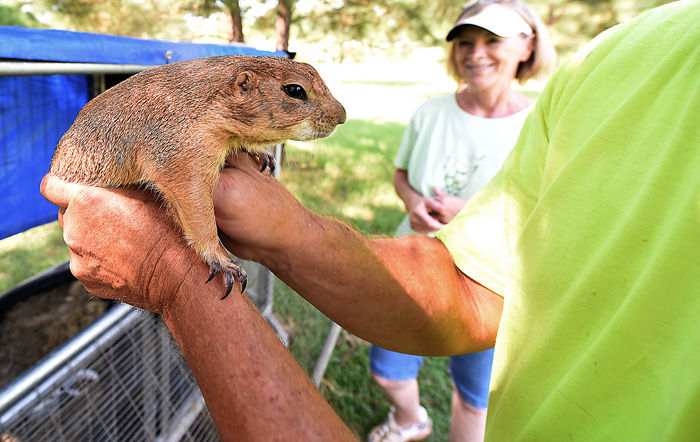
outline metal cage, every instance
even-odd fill
[[[168,331],[159,317],[125,305],[116,305],[98,320],[24,375],[12,382],[1,396],[0,441],[122,441],[152,440],[174,441],[187,440],[200,441],[219,440],[217,434],[198,388]]]
[[[116,304],[94,322],[0,391],[0,441],[215,441],[219,438],[198,387],[176,343],[160,316],[122,304]],[[265,267],[246,261],[245,267],[249,275],[248,295],[285,345],[288,336],[272,315],[273,276]]]
[[[92,324],[0,390],[0,442],[19,441],[200,441],[220,440],[198,387],[174,340],[160,317],[122,304],[116,304]],[[255,305],[286,346],[290,338],[272,313],[274,276],[264,267],[251,263],[243,263],[249,275],[248,294]],[[331,329],[310,376],[318,386],[340,330],[336,325],[330,324]],[[66,73],[65,68],[94,73],[95,66],[50,64],[50,72],[37,72],[37,63],[20,73],[0,69],[0,74],[14,75]],[[141,70],[143,66],[118,66],[118,73],[131,73]],[[277,164],[281,165],[282,145],[277,145],[274,150]],[[112,72],[109,65],[96,78]],[[32,284],[41,286],[44,282],[33,279]]]

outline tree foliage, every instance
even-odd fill
[[[331,36],[341,44],[361,41],[368,46],[380,46],[401,41],[413,41],[431,45],[442,39],[438,29],[460,10],[460,6],[452,1],[434,0],[429,8],[425,8],[425,3],[417,0],[318,0],[314,8],[307,12],[298,14],[293,18],[292,22],[298,35],[303,35],[305,39],[320,40]]]
[[[201,16],[209,16],[218,12],[225,12],[230,22],[230,34],[227,41],[241,43],[245,42],[243,30],[243,16],[245,9],[241,8],[239,0],[195,0],[188,4],[187,9],[192,11]]]
[[[35,8],[42,6],[55,17],[51,27],[62,27],[73,30],[146,38],[160,38],[166,30],[182,29],[183,21],[177,6],[173,7],[173,2],[154,0],[112,0],[108,1],[98,0],[40,0],[34,3]]]
[[[444,35],[459,14],[463,3],[452,0],[432,0],[428,3],[418,0],[303,0],[204,0],[15,0],[16,6],[0,6],[0,23],[27,26],[42,25],[29,13],[25,12],[21,5],[31,5],[35,10],[42,7],[64,23],[67,28],[76,30],[143,37],[191,39],[191,33],[185,25],[188,14],[207,17],[222,13],[229,19],[229,33],[220,36],[222,40],[244,42],[244,31],[261,33],[269,38],[275,37],[277,49],[287,50],[290,44],[294,49],[294,42],[322,43],[330,49],[328,53],[340,60],[350,55],[378,48],[404,50],[417,46],[432,46],[444,43]],[[602,31],[645,10],[670,0],[528,0],[548,26],[559,51],[565,53],[575,49]],[[269,9],[259,17],[247,17],[249,11],[256,9],[258,16],[260,5]]]
[[[31,27],[41,27],[41,24],[33,14],[25,12],[21,9],[21,5],[16,4],[14,5],[4,5],[0,5],[0,25]]]

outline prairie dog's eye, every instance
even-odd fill
[[[307,96],[306,92],[302,86],[297,84],[290,84],[288,85],[284,85],[282,88],[285,93],[292,98],[303,100],[307,100]]]

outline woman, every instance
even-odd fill
[[[473,194],[493,177],[514,145],[533,100],[512,88],[514,79],[522,84],[531,78],[548,73],[555,66],[555,53],[542,22],[530,8],[519,0],[480,0],[465,7],[446,39],[450,43],[447,71],[459,84],[456,93],[427,100],[413,115],[394,163],[397,168],[394,178],[395,189],[405,204],[407,214],[396,235],[426,234],[431,235],[451,220]],[[373,346],[370,353],[370,361],[373,377],[394,404],[385,422],[372,429],[368,441],[404,441],[425,439],[432,431],[432,421],[419,401],[419,389],[416,379],[423,357],[396,353]],[[457,441],[483,440],[493,349],[482,352],[451,357],[450,365],[454,389],[453,395],[450,440]]]

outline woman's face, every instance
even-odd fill
[[[528,60],[532,52],[532,37],[518,36],[507,38],[501,37],[482,28],[474,26],[465,26],[455,39],[454,60],[460,75],[465,79],[466,83],[474,88],[482,89],[503,86],[509,87],[516,74],[519,63]]]

